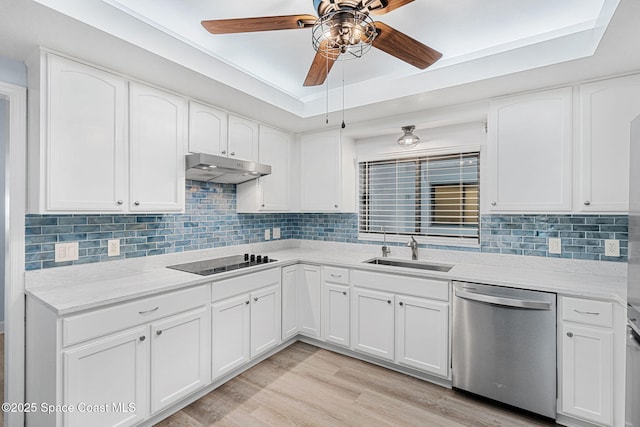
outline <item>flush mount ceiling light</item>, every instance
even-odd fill
[[[404,148],[408,148],[412,147],[416,145],[420,142],[420,138],[412,133],[415,129],[414,124],[409,126],[403,126],[402,129],[404,135],[400,137],[397,141],[400,146]]]

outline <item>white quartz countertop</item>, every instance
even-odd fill
[[[380,247],[375,245],[345,244],[288,240],[275,242],[172,254],[26,272],[26,294],[47,306],[61,316],[155,294],[206,283],[215,283],[228,278],[270,268],[288,265],[300,262],[370,270],[385,273],[475,282],[553,292],[564,295],[611,300],[626,306],[626,263],[563,260],[521,256],[484,254],[469,252],[420,249],[419,257],[421,261],[453,265],[449,273],[369,264],[362,262],[380,255]],[[166,268],[170,265],[245,253],[265,254],[278,261],[263,265],[210,276],[202,276]],[[410,260],[409,248],[392,247],[391,259]]]

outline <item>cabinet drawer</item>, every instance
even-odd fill
[[[352,282],[354,286],[401,294],[417,296],[432,299],[444,301],[449,301],[449,282],[445,280],[408,276],[403,276],[392,274],[377,273],[366,271],[354,270],[351,274]]]
[[[212,301],[215,302],[234,296],[250,292],[271,285],[280,284],[281,276],[281,268],[274,268],[267,270],[243,275],[232,278],[226,279],[213,283],[212,290]]]
[[[62,335],[64,347],[131,327],[204,305],[209,301],[210,289],[209,285],[206,285],[151,297],[79,315],[62,319]]]
[[[609,302],[563,297],[563,307],[562,316],[563,320],[599,326],[611,327],[613,323],[612,303]]]
[[[340,284],[349,284],[349,269],[342,268],[323,266],[322,268],[322,273],[323,281]]]

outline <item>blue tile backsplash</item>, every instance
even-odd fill
[[[187,181],[185,214],[26,215],[26,270],[32,270],[74,264],[79,264],[244,244],[264,241],[264,229],[280,227],[282,239],[298,239],[356,243],[367,243],[358,239],[357,214],[317,214],[297,213],[239,214],[235,212],[236,198],[236,185]],[[628,246],[628,217],[624,215],[482,215],[480,249],[458,248],[464,250],[495,253],[596,260],[626,261]],[[71,262],[54,263],[54,243],[66,241],[79,241],[79,260]],[[604,256],[604,239],[619,239],[621,257],[611,258]],[[121,254],[117,257],[107,257],[107,240],[116,238],[121,240]],[[549,236],[562,238],[562,255],[549,254],[547,243]],[[447,246],[428,246],[435,248],[457,249]]]

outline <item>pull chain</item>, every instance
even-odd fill
[[[344,62],[343,60],[342,65],[342,122],[341,127],[343,130],[346,126],[344,118],[345,118],[345,77],[344,79],[345,74],[344,69],[345,69]]]
[[[329,81],[328,74],[329,70],[328,63],[328,57],[325,56],[326,74],[325,80],[326,96],[326,109],[325,124],[327,124],[328,126],[329,120]]]

